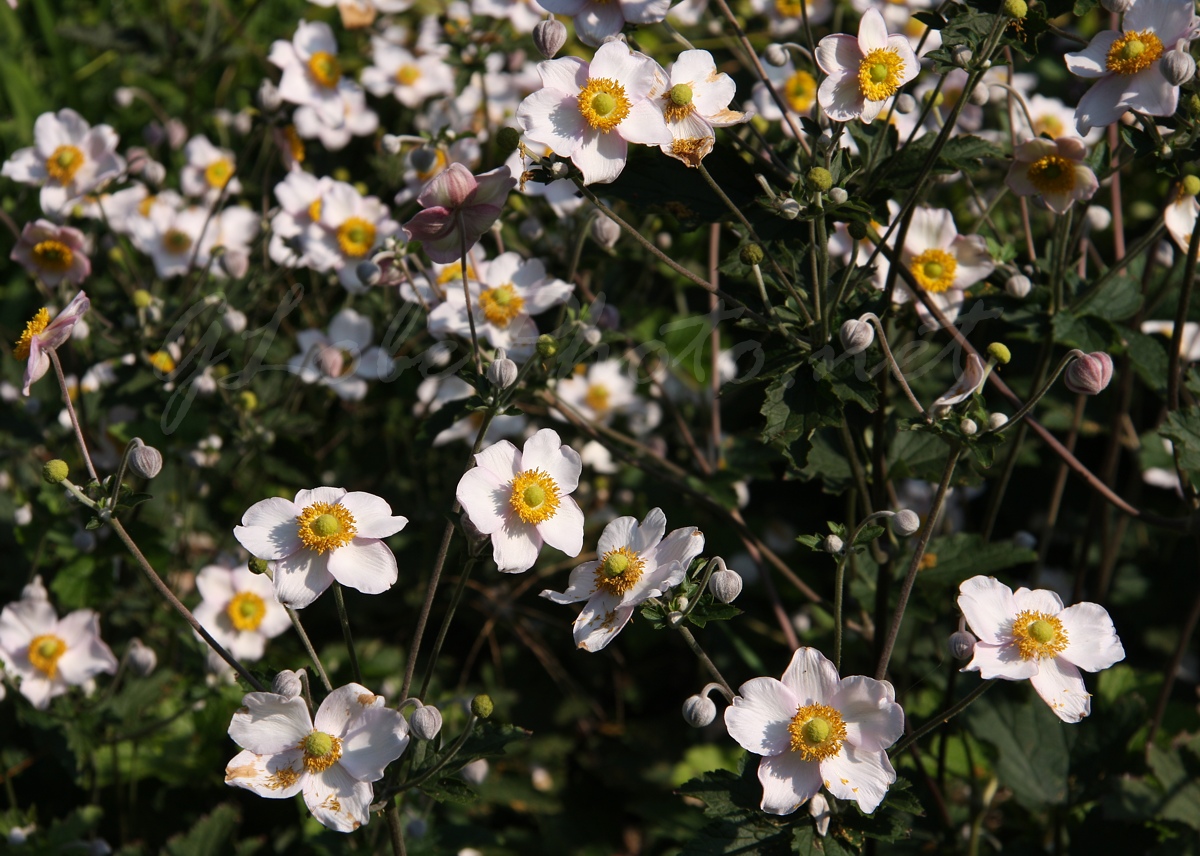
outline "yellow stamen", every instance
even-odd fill
[[[68,185],[87,160],[80,149],[72,145],[59,145],[45,162],[46,169],[51,179],[62,185]]]
[[[1044,613],[1026,610],[1019,613],[1013,622],[1012,633],[1022,660],[1054,658],[1068,646],[1068,636],[1058,617]]]
[[[1152,30],[1126,32],[1112,44],[1107,55],[1106,66],[1109,71],[1125,75],[1135,74],[1149,67],[1163,55],[1163,43]]]
[[[1045,115],[1035,119],[1034,124],[1034,131],[1037,136],[1046,136],[1052,139],[1055,139],[1063,134],[1065,129],[1062,123],[1056,116],[1050,115]]]
[[[546,473],[538,469],[521,471],[514,477],[511,483],[510,505],[523,522],[533,524],[537,524],[553,517],[560,505],[559,488],[552,478]]]
[[[1073,161],[1057,155],[1047,155],[1035,161],[1028,167],[1027,177],[1037,190],[1042,193],[1061,193],[1070,192],[1075,186],[1076,175]]]
[[[901,77],[904,67],[904,61],[894,48],[879,48],[868,52],[861,62],[858,76],[860,92],[869,101],[884,101],[898,90],[901,84]]]
[[[55,274],[63,274],[71,268],[74,258],[72,249],[60,241],[52,240],[46,240],[35,245],[32,251],[33,261],[42,269]]]
[[[244,591],[236,594],[226,607],[226,613],[235,628],[240,631],[254,631],[258,629],[265,615],[266,610],[264,599],[252,592]]]
[[[339,760],[342,754],[342,744],[340,738],[318,731],[314,731],[299,743],[297,747],[303,751],[305,768],[311,773],[318,773],[326,770]]]
[[[636,552],[626,547],[620,547],[605,553],[597,566],[594,579],[597,590],[603,589],[618,597],[622,596],[636,584],[644,572],[645,562]]]
[[[204,173],[206,181],[210,187],[219,190],[224,188],[232,178],[234,169],[232,162],[226,158],[221,158],[207,165]]]
[[[608,410],[610,406],[610,392],[608,388],[600,384],[590,384],[585,395],[584,401],[588,407],[598,414],[602,414]]]
[[[403,64],[396,70],[395,77],[398,84],[408,86],[416,82],[421,76],[420,70],[416,65],[410,64]]]
[[[311,75],[318,85],[328,89],[336,88],[341,78],[341,70],[338,58],[333,54],[323,51],[319,51],[314,53],[308,62],[307,66]]]
[[[801,7],[803,0],[775,0],[774,7],[779,16],[786,18],[800,18],[802,15]]]
[[[27,324],[23,332],[14,346],[13,354],[16,359],[23,360],[29,357],[32,339],[43,332],[51,320],[49,312],[46,308],[41,308]]]
[[[67,652],[66,642],[54,634],[45,634],[34,638],[29,644],[28,657],[31,665],[51,679],[55,678],[59,659]]]
[[[311,220],[315,222],[319,221],[322,211],[322,202],[321,198],[316,198],[308,207],[307,212]]]
[[[298,163],[304,163],[306,156],[305,147],[294,125],[289,125],[284,128],[283,132],[287,143],[292,160]]]
[[[162,240],[164,248],[170,253],[178,255],[183,254],[189,251],[193,244],[192,238],[188,234],[176,229],[170,229],[163,236]]]
[[[435,159],[432,165],[426,170],[416,170],[416,176],[420,182],[426,182],[442,172],[448,165],[448,159],[446,154],[441,148],[434,149],[435,155]]]
[[[957,263],[954,256],[940,249],[928,249],[914,258],[910,264],[910,269],[920,286],[928,292],[941,293],[953,286]]]
[[[578,96],[579,109],[585,119],[592,128],[607,133],[620,124],[628,114],[631,106],[623,88],[619,83],[607,78],[589,78],[585,86]]]
[[[157,370],[162,374],[167,375],[171,374],[176,368],[176,363],[173,357],[165,350],[159,350],[149,355],[147,359],[151,366]]]
[[[376,229],[375,225],[360,217],[349,217],[337,230],[337,240],[344,255],[354,258],[364,257],[374,246],[376,234]]]
[[[498,327],[505,328],[523,311],[524,299],[516,294],[512,284],[505,284],[482,292],[479,297],[480,306],[487,320]]]
[[[676,84],[663,96],[664,102],[664,116],[669,123],[681,120],[696,110],[693,101],[693,92],[689,84]]]
[[[790,751],[798,752],[804,761],[821,761],[838,754],[847,735],[844,720],[838,711],[826,705],[820,704],[811,704],[800,707],[787,727],[790,737]]]
[[[798,113],[805,113],[813,106],[817,92],[817,82],[813,75],[802,69],[792,74],[785,83],[783,89],[784,99],[793,110]]]
[[[341,547],[350,542],[356,534],[356,527],[354,517],[346,507],[337,503],[318,502],[306,507],[296,518],[299,537],[306,548],[314,550],[319,554]]]

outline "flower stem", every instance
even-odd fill
[[[48,352],[56,374],[62,392],[64,403],[74,430],[78,444],[90,477],[97,482],[100,481],[87,448],[77,416],[75,411],[56,349],[50,348]]]
[[[672,625],[680,634],[688,646],[709,672],[715,680],[730,697],[734,696],[734,691],[702,648],[688,628],[684,626],[682,622]]]
[[[450,625],[477,559],[477,555],[471,554],[464,565],[457,585],[453,593],[451,601],[438,632],[417,697],[424,699],[427,692],[432,676],[434,668],[439,656]]]
[[[979,685],[960,701],[942,713],[927,722],[912,732],[889,750],[889,754],[893,757],[897,756],[915,742],[942,725],[960,713],[981,696],[998,681],[994,680],[980,680]]]
[[[314,647],[300,621],[298,613],[292,607],[285,607],[290,619],[315,667],[326,691],[332,693],[332,686],[324,667]]]
[[[1167,376],[1167,406],[1169,410],[1177,410],[1179,406],[1180,388],[1180,366],[1182,347],[1182,339],[1189,308],[1191,296],[1197,273],[1197,258],[1200,251],[1200,228],[1193,228],[1189,241],[1186,268],[1172,333]]]
[[[343,590],[341,584],[335,581],[333,585],[335,603],[350,661],[353,675],[355,682],[362,684],[362,676],[351,632],[348,615],[345,604]]]
[[[474,308],[472,304],[468,282],[468,249],[464,217],[460,209],[457,214],[459,231],[461,238],[461,277],[467,315],[471,337],[476,374],[482,375],[481,359],[479,345],[474,317]]]

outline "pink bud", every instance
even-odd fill
[[[1078,394],[1095,395],[1105,389],[1111,381],[1113,370],[1112,358],[1105,352],[1095,352],[1080,357],[1073,361],[1066,370],[1064,381],[1068,389]]]

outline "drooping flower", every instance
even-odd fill
[[[196,586],[203,600],[194,610],[195,617],[210,634],[237,659],[247,662],[260,660],[264,652],[266,640],[280,635],[292,625],[284,607],[275,598],[272,582],[266,575],[253,573],[245,563],[236,568],[221,564],[205,566],[196,576]]]
[[[650,510],[640,525],[634,517],[619,517],[607,525],[599,540],[597,548],[598,560],[583,563],[572,571],[566,590],[561,593],[545,590],[540,595],[556,603],[567,604],[588,600],[574,623],[574,640],[579,648],[594,652],[607,646],[629,621],[636,607],[649,598],[658,596],[682,581],[692,561],[704,548],[704,535],[694,527],[678,528],[665,537],[666,519],[660,508]]]
[[[463,164],[453,163],[433,178],[416,199],[423,209],[402,226],[410,241],[420,241],[427,255],[435,262],[446,263],[461,259],[464,249],[470,250],[499,217],[508,194],[517,183],[506,165],[476,176]]]
[[[233,715],[228,734],[243,750],[228,763],[224,782],[270,799],[288,799],[301,792],[312,815],[326,827],[341,832],[351,832],[369,821],[369,807],[374,797],[372,782],[381,779],[388,764],[400,757],[409,743],[408,724],[398,711],[385,707],[385,700],[360,684],[352,683],[330,692],[312,718],[303,697],[261,691],[245,695],[242,708]]]
[[[119,663],[109,648],[99,637],[99,615],[91,609],[76,610],[59,620],[39,576],[34,581],[25,587],[21,599],[5,606],[0,613],[0,660],[8,673],[18,678],[20,691],[38,711],[46,709],[52,698],[65,694],[71,686],[83,686],[100,673],[114,674]]]
[[[458,483],[456,495],[478,532],[491,537],[495,562],[501,572],[516,573],[528,570],[535,563],[543,541],[573,557],[582,549],[584,515],[570,494],[577,488],[582,465],[579,454],[563,444],[557,432],[544,428],[526,441],[521,452],[508,440],[502,440],[476,454],[476,466],[465,473]]]
[[[47,286],[54,287],[64,280],[78,287],[91,273],[90,260],[86,254],[85,238],[82,232],[69,226],[58,226],[44,218],[24,225],[20,238],[10,254],[10,259],[19,263],[33,276],[37,277]]]
[[[309,605],[335,581],[368,594],[379,594],[395,584],[398,574],[395,557],[381,540],[402,530],[408,521],[404,516],[392,516],[388,502],[372,494],[324,486],[298,492],[292,502],[276,496],[255,503],[243,514],[242,525],[234,527],[234,536],[253,555],[273,564],[275,598],[282,604],[298,609]]]
[[[49,309],[41,308],[29,322],[14,346],[13,355],[17,360],[27,360],[24,376],[23,394],[28,397],[31,384],[39,379],[49,370],[50,362],[48,351],[56,349],[69,339],[74,328],[90,307],[90,300],[81,290],[62,311],[51,321]]]
[[[860,119],[867,124],[877,117],[889,98],[915,77],[919,68],[916,56],[906,37],[901,35],[889,35],[882,14],[872,7],[862,16],[857,37],[841,34],[828,35],[818,44],[816,54],[817,65],[829,76],[820,84],[818,99],[824,113],[832,120],[844,122]]]
[[[694,168],[712,149],[715,142],[714,127],[725,127],[745,122],[750,118],[749,114],[728,109],[736,90],[733,79],[726,74],[717,72],[711,53],[703,50],[689,50],[681,53],[668,72],[661,103],[668,128],[673,136],[672,144],[659,146],[664,153]]]
[[[1099,604],[1083,602],[1064,609],[1061,599],[1053,591],[1020,588],[1015,592],[994,578],[978,575],[961,583],[958,605],[976,638],[973,660],[961,671],[978,671],[982,679],[1029,680],[1039,695],[1063,722],[1077,722],[1091,712],[1090,698],[1079,670],[1094,672],[1109,668],[1126,655],[1108,613]]]
[[[724,717],[729,734],[749,752],[762,756],[757,773],[763,788],[762,811],[779,815],[789,814],[818,794],[823,784],[837,798],[855,801],[864,813],[874,812],[897,777],[884,751],[903,734],[904,715],[890,683],[861,676],[841,678],[832,663],[814,648],[798,648],[780,681],[766,676],[743,683]]]
[[[1200,202],[1196,196],[1181,193],[1172,203],[1166,206],[1163,214],[1164,224],[1172,239],[1181,252],[1187,253],[1200,211]]]
[[[1014,159],[1005,182],[1013,192],[1022,196],[1041,195],[1050,211],[1063,215],[1073,203],[1090,199],[1099,187],[1095,174],[1084,161],[1087,151],[1083,139],[1065,134],[1053,140],[1033,139],[1017,145],[1014,150]]]
[[[970,398],[979,388],[984,379],[985,368],[980,358],[975,353],[967,354],[963,371],[956,381],[946,392],[933,402],[932,409],[935,415],[941,417],[948,413],[953,406]]]

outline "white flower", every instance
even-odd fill
[[[471,398],[477,392],[474,386],[456,376],[443,374],[426,377],[417,388],[417,404],[413,407],[414,416],[423,417],[435,413],[450,402]],[[469,411],[463,417],[436,435],[431,445],[440,446],[458,440],[472,444],[482,424],[483,414],[478,411]],[[496,415],[490,422],[483,441],[489,445],[505,437],[516,437],[524,434],[528,421],[524,415]]]
[[[278,636],[290,627],[290,620],[284,608],[275,598],[272,582],[267,576],[251,572],[246,564],[236,568],[220,565],[210,565],[201,569],[196,578],[196,586],[203,600],[194,610],[195,617],[210,634],[237,659],[247,662],[259,660],[263,656],[266,640]]]
[[[1014,159],[1005,182],[1018,196],[1041,195],[1050,210],[1061,215],[1076,201],[1085,201],[1091,198],[1099,187],[1095,174],[1083,161],[1087,154],[1085,142],[1076,136],[1062,135],[1053,140],[1033,139],[1017,145],[1014,150]]]
[[[430,97],[455,94],[454,69],[443,59],[435,54],[429,54],[419,57],[380,36],[373,36],[371,40],[373,63],[362,71],[362,84],[373,96],[382,97],[390,93],[404,106],[417,109]]]
[[[632,51],[623,42],[609,42],[598,49],[590,64],[576,57],[566,57],[539,63],[537,69],[544,88],[527,97],[518,107],[516,115],[527,137],[534,142],[547,146],[560,156],[570,158],[581,171],[585,183],[607,183],[616,179],[624,168],[628,142],[659,146],[670,145],[673,138],[654,99],[660,94],[657,64],[644,54]]]
[[[737,89],[733,79],[726,74],[717,72],[714,60],[709,52],[702,50],[688,50],[681,53],[670,69],[662,100],[664,115],[673,140],[670,144],[659,146],[664,153],[694,167],[712,150],[715,140],[714,128],[732,126],[746,121],[751,117],[745,113],[728,109]]]
[[[664,538],[666,519],[660,508],[650,510],[640,526],[635,517],[620,517],[609,523],[600,537],[597,548],[598,560],[583,563],[572,571],[566,590],[561,593],[545,590],[540,595],[556,603],[566,604],[588,600],[574,623],[574,640],[579,648],[594,652],[607,646],[629,621],[636,607],[650,597],[657,597],[682,581],[692,561],[704,548],[704,535],[694,527],[678,528]]]
[[[243,707],[233,715],[228,734],[244,750],[227,763],[225,783],[245,788],[264,798],[285,799],[302,792],[307,806],[317,820],[334,831],[349,832],[367,823],[374,793],[370,783],[381,779],[388,764],[401,756],[409,741],[408,726],[400,712],[384,707],[384,698],[353,682],[330,693],[312,719],[302,696],[289,697],[265,691],[246,694]]]
[[[956,318],[963,302],[965,289],[990,275],[995,265],[988,251],[985,239],[979,235],[962,236],[957,233],[952,214],[947,210],[918,207],[914,209],[901,254],[901,262],[909,269],[919,285],[951,322]],[[893,301],[900,304],[915,299],[918,314],[926,323],[934,320],[923,303],[913,297],[907,284],[898,279]]]
[[[593,47],[602,45],[607,37],[619,34],[627,22],[642,25],[660,22],[665,18],[672,0],[540,0],[540,5],[551,13],[572,16],[577,36],[581,42]]]
[[[370,319],[349,308],[344,308],[335,315],[329,325],[328,335],[319,330],[311,329],[300,331],[296,338],[301,352],[288,360],[288,368],[307,383],[318,383],[331,388],[342,400],[357,401],[364,399],[368,390],[367,382],[388,375],[392,367],[392,361],[382,349],[373,345],[373,324]]]
[[[86,686],[100,673],[116,673],[118,661],[99,635],[99,615],[91,609],[76,610],[59,620],[39,576],[25,588],[21,599],[5,606],[0,613],[0,659],[6,671],[20,680],[19,690],[37,710],[46,710],[52,698],[65,694],[71,686]]]
[[[1172,239],[1183,253],[1187,253],[1200,211],[1200,202],[1195,195],[1180,194],[1178,198],[1166,207],[1163,214],[1165,225]]]
[[[397,579],[397,565],[394,555],[381,540],[402,530],[408,521],[404,516],[392,516],[388,502],[372,494],[325,486],[298,492],[292,502],[277,496],[257,502],[243,514],[242,525],[234,527],[234,536],[254,556],[272,562],[275,597],[281,604],[299,609],[312,603],[334,580],[368,594],[378,594],[390,588]]]
[[[277,40],[272,45],[269,57],[271,63],[283,70],[278,92],[284,100],[295,104],[314,108],[328,125],[338,128],[344,119],[344,105],[338,88],[343,78],[336,40],[329,25],[323,22],[309,23],[301,19],[291,42]]]
[[[156,196],[148,207],[148,215],[130,221],[131,236],[134,244],[141,251],[151,256],[158,276],[164,278],[186,275],[193,265],[202,268],[207,264],[212,248],[216,241],[216,231],[208,210],[199,206],[178,207],[182,200],[175,194],[163,193]]]
[[[535,0],[471,0],[471,10],[476,15],[485,16],[507,21],[517,33],[531,33],[537,24],[546,17],[546,10]]]
[[[823,112],[832,120],[846,122],[857,118],[867,123],[876,118],[889,98],[916,76],[919,66],[914,52],[905,36],[888,34],[882,14],[872,7],[861,18],[857,39],[841,33],[824,37],[817,47],[816,62],[828,76],[819,87],[819,99]]]
[[[310,105],[304,105],[297,108],[294,115],[294,127],[299,137],[306,139],[318,138],[328,151],[338,151],[347,146],[353,136],[369,136],[375,134],[379,124],[378,115],[368,107],[362,87],[344,78],[337,86],[336,95],[340,104],[340,113],[337,119],[331,119],[326,111]]]
[[[457,487],[456,496],[479,532],[492,538],[494,560],[501,572],[514,573],[526,571],[535,563],[543,541],[573,557],[582,549],[584,518],[582,511],[570,495],[577,487],[582,465],[578,453],[563,444],[555,430],[543,429],[526,441],[522,451],[505,439],[475,455],[476,466],[464,474]]]
[[[1091,712],[1090,698],[1079,670],[1093,672],[1108,668],[1126,656],[1108,613],[1100,605],[1084,602],[1065,609],[1058,595],[1048,590],[1011,589],[994,578],[980,575],[962,582],[958,604],[976,638],[973,660],[961,671],[978,671],[983,679],[1030,680],[1035,690],[1062,721],[1076,723]]]
[[[751,0],[751,9],[760,14],[765,13],[769,19],[769,33],[773,36],[784,36],[799,30],[803,23],[802,3],[806,6],[805,11],[810,25],[823,23],[829,19],[832,13],[834,4],[829,0]]]
[[[269,250],[271,259],[278,264],[293,267],[306,266],[305,237],[309,227],[319,219],[322,206],[322,198],[332,184],[332,179],[325,177],[319,178],[303,171],[295,170],[290,172],[274,188],[274,193],[280,204],[280,210],[272,217]]]
[[[773,122],[781,121],[784,132],[791,135],[790,123],[783,121],[784,116],[768,88],[768,84],[775,89],[795,121],[800,116],[807,116],[817,102],[818,84],[816,77],[807,70],[796,68],[789,55],[787,63],[783,66],[777,67],[761,58],[766,74],[766,82],[755,83],[751,91],[752,106],[755,113],[763,119]]]
[[[305,233],[304,244],[310,265],[316,269],[336,271],[342,285],[353,293],[365,290],[356,273],[358,263],[370,257],[386,238],[395,235],[399,229],[398,223],[390,218],[387,207],[374,196],[364,197],[349,183],[335,181],[330,183],[320,200],[319,216]]]
[[[762,756],[757,773],[763,787],[762,810],[777,815],[789,814],[817,795],[823,784],[836,798],[855,801],[863,812],[872,813],[897,777],[884,750],[903,734],[904,715],[890,683],[861,676],[841,678],[832,663],[814,648],[798,648],[780,681],[764,676],[744,683],[724,716],[729,735],[750,752]]]
[[[583,365],[576,368],[577,373],[558,382],[555,388],[556,396],[586,419],[599,424],[608,424],[616,414],[644,409],[645,405],[635,394],[635,383],[617,358],[595,362],[583,372]],[[552,411],[555,418],[564,419],[557,411]]]
[[[211,205],[225,191],[227,197],[241,192],[240,182],[234,175],[237,162],[232,151],[215,147],[204,135],[197,135],[188,141],[183,151],[187,160],[180,177],[180,185],[185,195],[202,198]]]
[[[1193,322],[1185,322],[1180,340],[1180,352],[1184,362],[1200,362],[1200,324]],[[1142,322],[1140,329],[1143,334],[1161,336],[1165,344],[1168,348],[1174,332],[1174,323],[1170,321],[1153,320]]]

